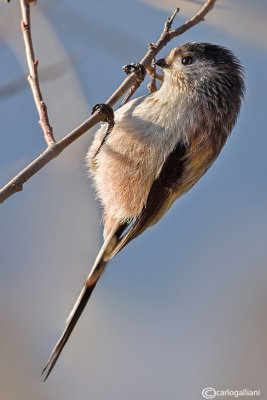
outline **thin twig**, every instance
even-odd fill
[[[185,24],[174,30],[170,30],[169,32],[170,36],[170,40],[171,40],[175,37],[182,34],[186,31],[200,22],[204,21],[206,16],[214,7],[216,0],[207,0],[203,6],[199,11],[197,14],[196,14],[190,19],[185,22]],[[176,13],[173,14],[176,15]]]
[[[154,77],[158,80],[162,82],[163,82],[163,78],[164,78],[163,74],[159,74],[155,71],[154,67],[150,66],[149,65],[146,69],[150,77],[153,79]]]
[[[104,117],[103,113],[97,111],[83,123],[67,135],[57,143],[53,143],[38,157],[33,161],[7,184],[0,190],[0,204],[15,193],[23,189],[23,184],[53,159],[58,156],[61,152],[89,129],[98,123]],[[165,27],[159,39],[153,48],[149,48],[146,54],[140,62],[146,68],[150,66],[152,61],[163,47],[173,38],[180,35],[204,19],[205,15],[214,7],[216,0],[207,0],[204,5],[198,13],[184,24],[175,30],[171,30],[171,26],[167,32]],[[138,78],[136,72],[134,72],[129,76],[128,76],[116,91],[111,96],[105,103],[113,107],[116,102],[134,85]]]
[[[26,55],[27,60],[30,74],[29,73],[28,79],[33,95],[37,110],[40,118],[39,123],[43,131],[44,138],[48,146],[55,143],[52,127],[50,125],[46,106],[43,100],[41,91],[40,89],[38,73],[38,60],[35,59],[31,31],[30,9],[29,0],[20,0],[20,4],[22,16],[21,26],[25,45]]]
[[[156,82],[157,77],[155,59],[153,59],[151,64],[148,68],[147,66],[147,71],[151,78],[151,82],[147,85],[148,90],[152,93],[156,91],[157,91],[157,87]],[[149,48],[154,48],[154,44],[152,43],[150,43],[149,46]],[[162,80],[163,82],[163,79]]]
[[[149,74],[151,78],[151,82],[147,85],[148,90],[152,93],[156,91],[157,91],[156,79],[156,69],[155,58],[152,62],[152,65],[151,65]]]
[[[165,32],[169,32],[172,26],[174,20],[177,14],[180,10],[180,9],[181,8],[177,7],[170,18],[169,17],[165,23],[165,24],[164,28]]]

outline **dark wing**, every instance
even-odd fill
[[[132,240],[138,236],[150,226],[157,222],[165,213],[171,205],[174,199],[174,193],[173,188],[179,186],[179,182],[182,178],[184,172],[188,161],[189,149],[188,145],[179,142],[174,149],[169,155],[165,161],[158,177],[154,182],[149,193],[146,204],[138,217],[134,221],[129,229],[119,240],[112,253],[111,258]]]

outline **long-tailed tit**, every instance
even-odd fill
[[[189,43],[173,49],[165,59],[158,60],[156,64],[162,68],[164,73],[163,83],[159,90],[151,94],[134,99],[120,108],[115,113],[115,126],[104,142],[105,127],[101,127],[95,134],[95,138],[88,154],[88,159],[98,196],[103,207],[104,237],[105,241],[85,282],[80,295],[67,321],[66,329],[51,354],[46,367],[49,375],[81,314],[109,260],[127,244],[159,220],[167,211],[175,200],[190,189],[203,175],[218,156],[236,121],[244,92],[244,85],[242,68],[237,58],[227,49],[217,45],[206,43]]]

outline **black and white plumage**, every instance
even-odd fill
[[[96,133],[94,141],[88,153],[88,158],[98,195],[103,207],[104,235],[105,240],[79,297],[69,317],[63,334],[52,352],[44,371],[48,368],[45,380],[50,373],[80,316],[108,261],[129,242],[159,220],[166,212],[175,200],[190,189],[208,169],[218,156],[236,121],[244,92],[243,70],[239,62],[230,50],[213,44],[205,43],[189,43],[173,49],[167,57],[156,62],[164,71],[163,84],[159,90],[151,94],[133,100],[126,104],[115,112],[115,126],[98,153],[106,127],[101,127]]]

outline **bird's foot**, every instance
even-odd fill
[[[121,106],[128,102],[129,100],[138,88],[144,79],[146,74],[146,70],[144,66],[142,64],[138,63],[133,63],[126,65],[122,68],[124,72],[128,75],[129,75],[133,72],[135,72],[137,77],[137,79],[135,83],[128,92],[125,97],[121,105]]]
[[[111,106],[108,105],[104,103],[100,103],[102,104],[96,104],[92,109],[92,113],[90,114],[93,114],[98,111],[104,113],[104,117],[105,116],[102,120],[103,122],[107,122],[107,128],[105,133],[102,139],[100,144],[92,158],[92,162],[94,162],[95,157],[97,156],[99,152],[106,140],[108,136],[111,132],[115,124],[114,116],[114,112]]]
[[[137,80],[141,82],[144,80],[146,74],[146,70],[144,66],[142,64],[138,63],[130,63],[132,64],[124,65],[122,68],[124,72],[128,75],[129,75],[133,72],[136,72],[137,76]]]
[[[103,122],[107,122],[110,128],[112,129],[114,125],[114,112],[112,108],[112,107],[107,104],[103,103],[99,104],[96,104],[92,109],[92,113],[90,114],[94,114],[97,110],[98,111],[103,113],[105,117],[104,116]]]

